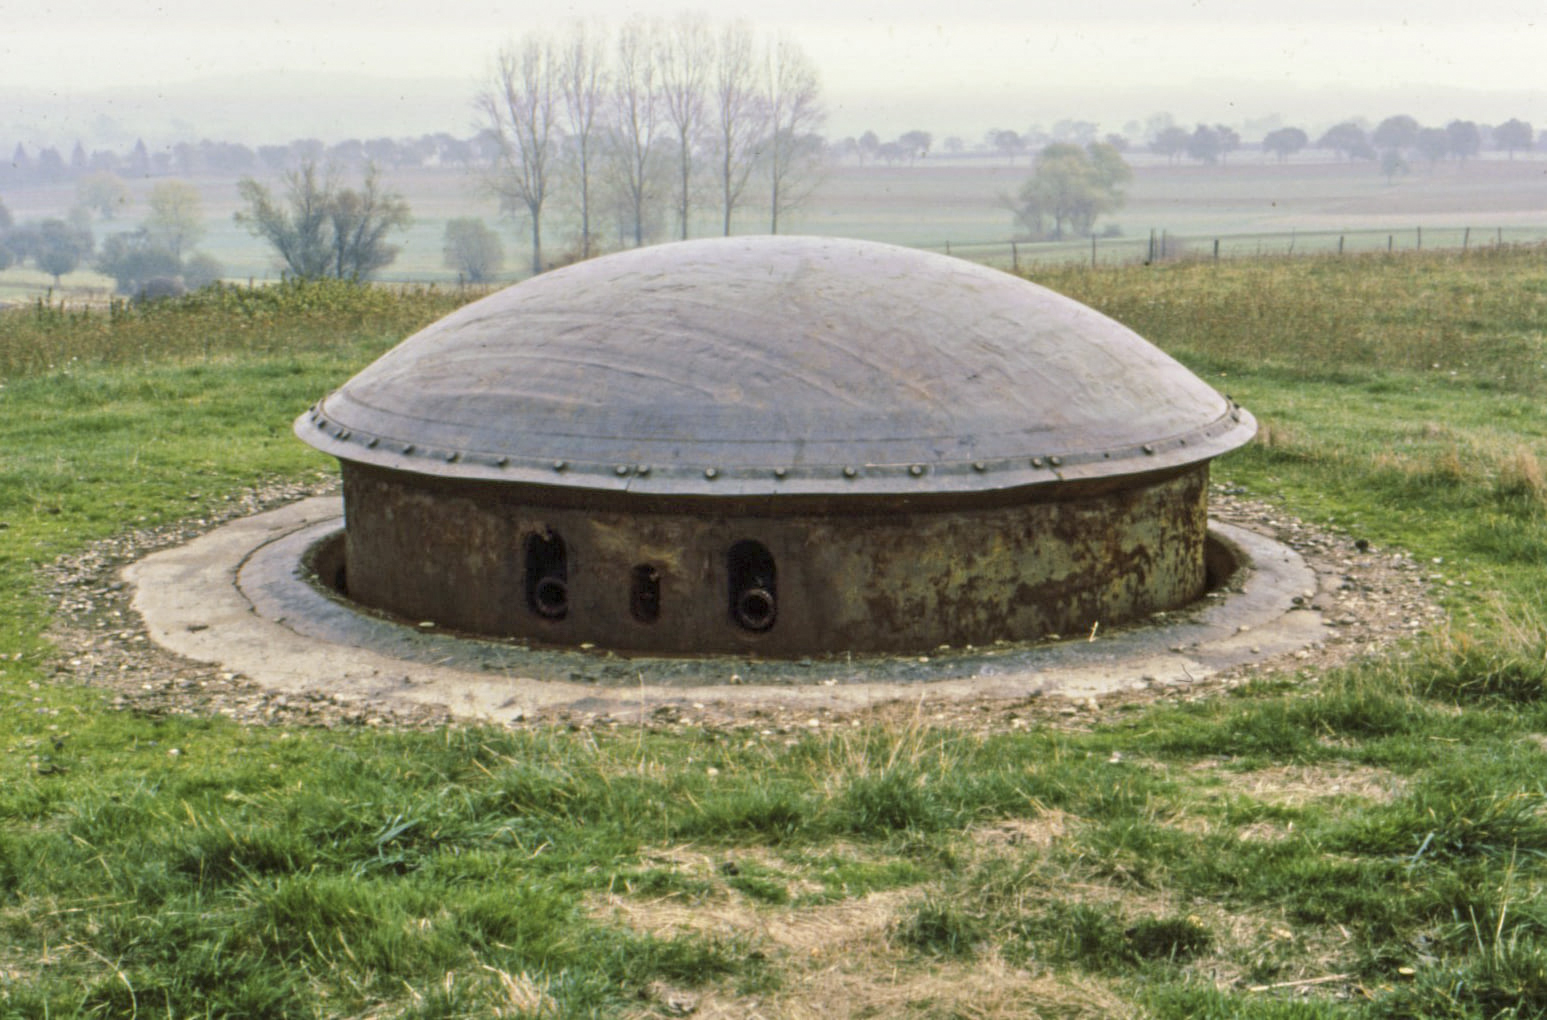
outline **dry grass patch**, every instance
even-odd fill
[[[1334,798],[1356,798],[1379,804],[1390,803],[1403,793],[1406,785],[1403,779],[1387,770],[1349,764],[1313,765],[1287,765],[1240,772],[1221,768],[1219,762],[1205,761],[1194,766],[1195,771],[1208,771],[1231,793],[1247,796],[1274,806],[1297,807]]]
[[[1022,852],[1029,849],[1044,851],[1064,840],[1069,830],[1079,820],[1068,813],[1056,809],[1043,811],[1036,818],[1009,818],[974,827],[968,833],[976,845],[992,852],[1001,849]]]

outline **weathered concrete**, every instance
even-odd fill
[[[1248,530],[1216,523],[1210,527],[1215,539],[1236,545],[1248,563],[1225,592],[1156,623],[1059,642],[952,650],[912,657],[836,657],[765,663],[740,657],[626,658],[597,652],[533,650],[513,644],[463,639],[369,615],[331,597],[302,575],[302,554],[342,525],[340,499],[314,498],[228,524],[183,546],[154,554],[127,568],[124,575],[136,588],[133,604],[154,640],[180,655],[215,663],[270,688],[299,693],[319,690],[365,700],[443,705],[459,717],[499,722],[564,709],[628,716],[667,705],[792,703],[810,709],[848,710],[901,697],[1023,697],[1040,693],[1084,697],[1138,687],[1193,682],[1247,662],[1294,651],[1324,636],[1321,613],[1299,608],[1318,587],[1318,577],[1294,551]]]

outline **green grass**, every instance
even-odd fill
[[[326,480],[334,468],[288,432],[293,416],[393,343],[465,296],[317,286],[212,292],[167,305],[79,314],[46,307],[0,313],[0,915],[0,1016],[423,1017],[671,1015],[676,995],[763,1015],[1310,1017],[1547,1016],[1547,602],[1538,583],[1547,545],[1541,404],[1547,388],[1547,267],[1537,249],[1468,254],[1187,264],[1038,276],[1136,327],[1246,404],[1263,422],[1262,440],[1216,465],[1216,480],[1384,549],[1407,548],[1430,569],[1455,619],[1450,628],[1341,671],[1269,678],[1200,701],[1163,701],[1077,724],[963,730],[915,719],[784,734],[760,725],[633,730],[280,728],[112,709],[102,688],[62,679],[41,566],[147,524],[200,527],[257,482]]]

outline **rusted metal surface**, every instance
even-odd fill
[[[916,250],[842,239],[755,237],[686,242],[624,252],[536,277],[460,310],[405,341],[303,415],[295,426],[302,439],[343,460],[427,475],[658,496],[903,495],[1004,490],[1162,470],[1199,463],[1247,441],[1256,427],[1249,415],[1129,329],[1072,300],[997,270]]]
[[[776,505],[729,515],[706,511],[702,502],[637,512],[612,499],[590,506],[541,501],[542,489],[440,480],[433,486],[414,476],[345,462],[347,592],[356,601],[444,627],[547,644],[675,653],[743,652],[771,656],[926,650],[1080,633],[1184,604],[1200,596],[1205,584],[1206,464],[1151,476],[1136,486],[1055,498],[909,513],[877,505],[850,513],[785,513]]]

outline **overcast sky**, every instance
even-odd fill
[[[716,20],[741,16],[766,33],[787,32],[801,42],[822,71],[832,138],[874,129],[885,138],[914,127],[975,140],[989,127],[1024,128],[1068,117],[1096,120],[1107,132],[1165,110],[1184,124],[1200,121],[1240,124],[1273,115],[1311,129],[1347,117],[1409,113],[1430,124],[1460,117],[1492,123],[1519,116],[1547,129],[1547,5],[1538,0],[1019,0],[890,0],[881,4],[844,0],[719,0],[714,4],[463,0],[454,4],[389,0],[55,0],[15,0],[0,21],[0,144],[114,134],[193,135],[253,142],[446,131],[472,133],[471,100],[500,45],[530,30],[559,29],[572,17],[598,17],[614,25],[632,15],[704,9]]]

